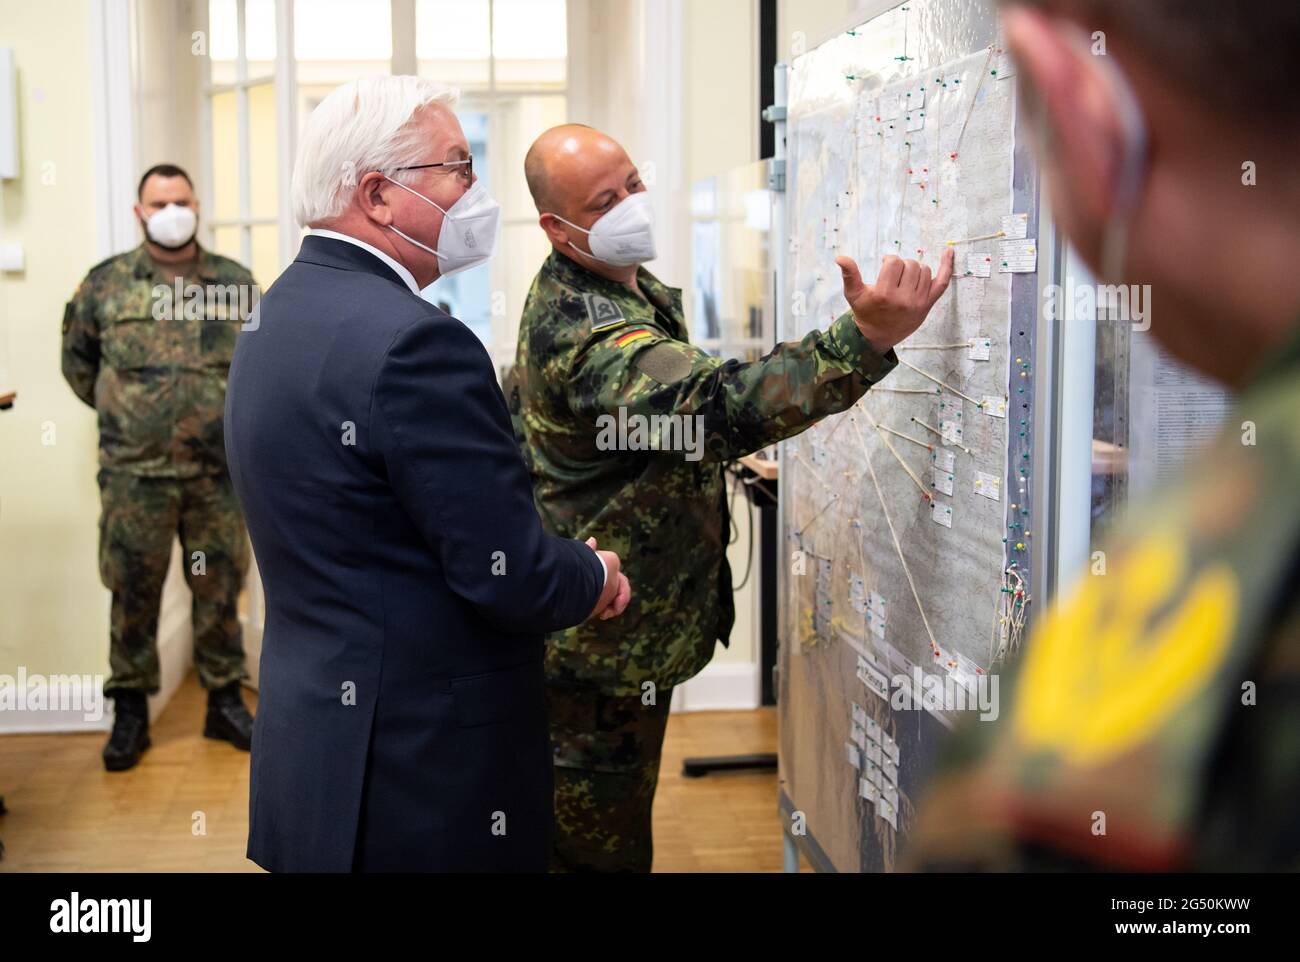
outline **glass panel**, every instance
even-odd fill
[[[216,84],[234,83],[236,79],[237,42],[238,38],[235,0],[209,0],[209,26],[208,49],[211,65],[211,83]]]
[[[278,228],[273,225],[258,225],[251,228],[251,263],[249,267],[261,290],[265,291],[278,276],[281,270],[278,247]]]
[[[238,29],[236,0],[209,0],[209,53],[211,61],[211,83],[216,84],[229,84],[237,81]],[[245,0],[245,44],[248,61],[247,78],[252,79],[271,76],[274,71],[276,44],[275,0]]]
[[[222,227],[214,229],[213,251],[242,263],[241,236],[243,228],[237,227]],[[266,285],[261,279],[257,278],[260,284]]]
[[[565,0],[494,0],[492,25],[493,31],[493,55],[496,60],[496,84],[498,88],[523,87],[563,87],[566,81],[567,35]]]
[[[490,347],[492,290],[492,265],[488,263],[438,280],[421,292],[423,297],[466,324],[486,345]]]
[[[1095,321],[1095,369],[1093,393],[1093,426],[1091,444],[1091,498],[1090,523],[1094,543],[1102,537],[1105,526],[1113,520],[1127,500],[1130,423],[1129,394],[1131,325],[1106,319],[1100,311]],[[1071,250],[1070,259],[1077,272],[1080,266]],[[1090,275],[1082,274],[1083,283],[1091,283]]]
[[[245,0],[245,45],[249,80],[273,75],[277,41],[275,11],[275,0]]]
[[[416,0],[416,50],[419,74],[449,85],[465,89],[483,89],[489,85],[489,0]]]
[[[296,61],[297,98],[297,120],[300,132],[309,115],[326,95],[341,84],[362,76],[385,75],[391,72],[392,42],[391,11],[389,0],[295,0],[294,42]]]
[[[491,170],[488,136],[489,130],[488,114],[481,105],[471,102],[461,102],[456,114],[474,160],[474,173],[478,181],[482,182],[485,189],[495,197],[497,196]]]
[[[532,218],[536,216],[536,209],[527,188],[523,168],[523,158],[534,140],[546,129],[565,122],[567,118],[567,101],[564,95],[539,95],[502,98],[497,101],[498,129],[500,138],[500,156],[505,159],[501,189],[496,195],[502,206],[503,218]]]
[[[296,58],[300,61],[329,61],[374,64],[381,61],[391,61],[392,51],[391,9],[389,0],[295,0],[294,43]],[[353,77],[376,72],[372,69],[365,72],[358,69],[353,72]],[[387,72],[388,66],[386,62],[381,72]]]
[[[1091,521],[1095,548],[1104,536],[1106,528],[1121,518],[1128,501],[1177,476],[1190,459],[1217,434],[1233,400],[1232,393],[1175,360],[1159,346],[1149,332],[1149,295],[1144,289],[1100,288],[1075,260],[1076,283],[1068,287],[1064,306],[1090,300],[1096,315],[1096,357],[1093,398],[1092,481]]]
[[[535,276],[551,251],[551,246],[544,232],[535,224],[503,226],[497,263],[501,265],[497,278],[501,295],[494,303],[496,310],[491,319],[491,336],[489,348],[499,373],[514,364],[520,320],[524,303]]]
[[[725,357],[752,356],[756,342],[770,346],[773,338],[770,305],[772,270],[770,258],[771,196],[766,187],[766,169],[763,163],[757,163],[695,182],[691,191],[692,261],[694,266],[686,299],[693,340],[718,342],[718,352]]]
[[[240,216],[239,193],[239,147],[236,93],[231,91],[212,96],[211,102],[212,186],[213,209],[208,215],[216,220],[231,220]]]
[[[278,177],[278,141],[276,123],[277,116],[274,87],[271,83],[249,88],[250,213],[253,218],[277,217]]]

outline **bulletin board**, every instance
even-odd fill
[[[910,0],[795,57],[788,76],[785,287],[790,308],[780,313],[783,340],[825,327],[846,309],[836,255],[852,255],[869,283],[890,253],[936,266],[945,249],[956,251],[955,280],[920,330],[896,347],[899,367],[846,414],[826,419],[781,447],[783,566],[779,678],[781,806],[789,835],[812,864],[824,870],[875,871],[893,868],[914,819],[920,788],[942,741],[964,711],[988,712],[998,671],[1014,658],[1031,611],[1035,345],[1039,222],[1037,177],[1018,132],[1014,74],[987,3],[971,0]]]

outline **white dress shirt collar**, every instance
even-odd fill
[[[408,269],[389,255],[370,244],[349,235],[334,231],[322,229],[310,229],[310,235],[329,238],[349,243],[361,248],[378,258],[395,272],[406,284],[415,295],[420,296],[421,292],[414,277]]]

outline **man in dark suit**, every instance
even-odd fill
[[[267,609],[251,765],[249,858],[276,871],[543,871],[547,865],[554,796],[544,698],[543,633],[622,612],[630,593],[615,554],[544,534],[488,354],[468,328],[418,296],[436,278],[487,260],[496,236],[496,207],[474,178],[466,140],[451,108],[455,93],[418,77],[381,77],[349,83],[326,98],[307,121],[294,173],[294,215],[312,229],[297,258],[261,300],[258,320],[239,336],[227,390],[226,442],[232,479],[243,508],[266,591]]]

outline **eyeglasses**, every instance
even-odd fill
[[[473,159],[471,155],[468,159],[447,162],[433,163],[392,168],[393,172],[430,168],[464,166],[464,171],[456,171],[467,184],[473,184]]]

